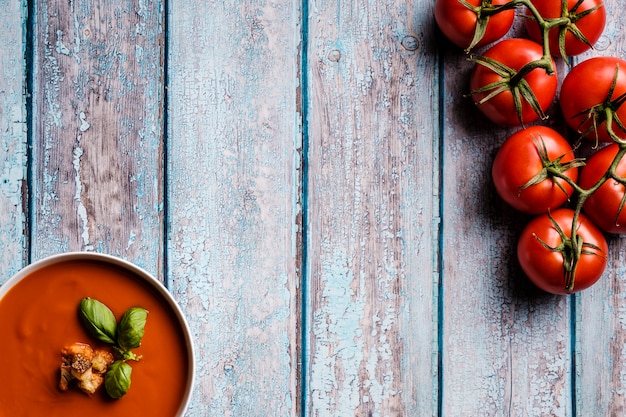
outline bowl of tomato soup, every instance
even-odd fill
[[[168,417],[183,416],[190,400],[194,379],[194,352],[188,324],[180,308],[166,288],[146,271],[124,260],[108,255],[85,252],[76,252],[51,256],[27,266],[0,287],[0,336],[1,340],[0,369],[0,417],[62,417],[133,416]],[[95,349],[112,350],[111,346],[96,339],[87,329],[81,316],[79,305],[84,298],[96,299],[108,307],[118,321],[129,308],[140,307],[148,312],[140,345],[132,350],[140,359],[126,361],[132,369],[128,391],[120,398],[112,399],[103,386],[90,395],[74,387],[64,390],[59,387],[63,349],[72,344],[88,344]]]

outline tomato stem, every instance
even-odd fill
[[[572,292],[574,290],[576,266],[582,254],[600,255],[597,252],[598,248],[594,247],[587,243],[583,242],[576,232],[583,206],[586,200],[603,185],[609,180],[613,180],[626,187],[626,179],[619,176],[617,172],[617,167],[626,154],[626,142],[621,141],[618,145],[618,150],[607,171],[591,187],[584,189],[569,177],[564,174],[564,171],[557,169],[549,169],[551,175],[562,179],[574,188],[577,198],[573,210],[574,211],[572,220],[570,238],[567,237],[554,222],[555,228],[559,233],[564,243],[558,247],[554,248],[550,248],[550,250],[562,252],[564,261],[564,275],[565,287],[568,292]],[[620,206],[616,218],[616,222],[621,212],[626,204],[626,193],[620,202]],[[586,251],[585,247],[592,247],[595,251]],[[573,244],[568,243],[568,240],[573,240]],[[572,254],[567,252],[573,250]]]
[[[626,131],[626,128],[617,115],[617,112],[626,100],[626,92],[615,99],[612,98],[617,82],[619,74],[619,65],[616,65],[615,73],[609,90],[603,102],[595,105],[573,116],[574,117],[584,116],[578,126],[578,130],[582,137],[587,136],[595,131],[596,139],[596,143],[598,140],[598,136],[597,132],[598,126],[604,122],[608,134],[611,140],[619,144],[626,143],[626,141],[618,136],[615,132],[613,127],[615,122],[622,131]],[[589,127],[581,132],[584,126],[587,122],[591,122]]]
[[[586,136],[604,122],[609,136],[619,147],[618,151],[604,175],[591,187],[584,189],[564,173],[569,169],[584,166],[583,160],[578,158],[561,165],[561,157],[554,161],[549,160],[545,146],[539,137],[535,142],[543,164],[543,169],[525,185],[521,189],[534,185],[546,178],[550,178],[563,189],[561,183],[556,179],[561,179],[571,186],[576,197],[571,228],[571,233],[567,236],[548,211],[548,213],[554,228],[561,236],[561,243],[556,247],[551,247],[535,235],[541,244],[549,250],[562,253],[563,259],[564,286],[567,292],[573,292],[575,287],[576,269],[581,256],[585,254],[600,255],[598,247],[585,242],[577,232],[581,213],[585,201],[607,181],[613,180],[626,187],[626,178],[621,178],[617,173],[617,167],[626,154],[626,141],[615,133],[614,124],[626,133],[626,127],[617,116],[617,110],[626,100],[626,93],[612,100],[612,96],[617,80],[619,68],[617,65],[613,82],[604,102],[584,111],[576,116],[585,115],[579,126],[579,130],[590,121],[590,125],[584,132],[580,132],[582,137]],[[494,6],[491,0],[482,0],[480,6],[473,6],[465,0],[457,0],[477,14],[477,26],[473,41],[466,51],[471,50],[480,40],[485,32],[489,17],[506,10],[524,7],[528,9],[530,15],[525,17],[535,20],[540,29],[543,52],[542,57],[528,63],[516,71],[490,58],[480,57],[473,59],[476,63],[487,67],[500,76],[502,80],[471,92],[470,96],[480,92],[488,94],[476,104],[481,104],[503,91],[510,90],[513,95],[520,124],[523,125],[521,99],[526,100],[541,119],[546,118],[525,78],[529,73],[537,69],[544,69],[549,76],[555,73],[554,63],[550,49],[549,32],[558,28],[559,52],[564,61],[570,65],[565,49],[565,39],[568,32],[573,34],[576,38],[591,47],[593,47],[576,25],[577,21],[597,10],[602,4],[580,12],[578,10],[585,0],[578,0],[572,8],[568,9],[568,0],[562,0],[561,16],[553,18],[543,18],[531,0],[512,0],[502,5]],[[618,216],[626,204],[626,192],[620,204]]]
[[[475,6],[464,0],[458,0],[462,5],[476,14],[476,26],[473,38],[469,46],[464,50],[468,54],[480,41],[484,36],[486,32],[490,17],[500,12],[500,11],[509,9],[515,6],[503,8],[499,6],[493,6],[492,0],[482,0],[479,6]]]
[[[569,66],[568,58],[565,49],[565,36],[569,31],[579,40],[592,47],[588,40],[576,25],[577,21],[597,10],[602,4],[580,12],[578,11],[584,0],[580,0],[569,10],[568,5],[568,0],[562,0],[561,16],[554,18],[544,18],[535,6],[531,0],[512,0],[501,5],[494,6],[491,0],[482,0],[479,6],[475,6],[464,0],[457,0],[466,7],[476,13],[477,19],[474,37],[466,52],[470,51],[483,38],[490,17],[502,11],[525,7],[531,12],[527,17],[536,21],[541,32],[543,54],[541,58],[528,63],[518,70],[508,74],[508,78],[500,85],[493,89],[489,95],[480,102],[483,102],[506,90],[511,90],[520,124],[524,124],[522,117],[522,99],[529,103],[541,120],[546,120],[546,116],[539,105],[533,92],[526,84],[524,79],[529,73],[537,69],[544,69],[547,74],[552,76],[555,72],[554,63],[550,49],[549,32],[559,27],[559,43],[560,55]],[[472,95],[479,91],[472,91]],[[503,84],[508,86],[502,89]]]
[[[567,292],[572,292],[574,288],[576,267],[583,251],[583,247],[584,243],[581,237],[576,232],[576,226],[578,222],[574,221],[572,231],[569,238],[565,233],[561,227],[551,215],[549,211],[547,214],[551,222],[553,227],[560,237],[561,243],[555,247],[550,246],[535,234],[533,235],[543,247],[550,251],[560,253],[563,258],[563,272],[565,288]]]
[[[579,186],[568,176],[564,173],[571,169],[575,169],[584,165],[583,159],[579,158],[575,158],[563,163],[562,161],[566,154],[561,155],[553,160],[550,159],[543,137],[539,136],[532,139],[535,146],[543,168],[525,184],[520,189],[520,193],[525,189],[534,185],[538,184],[544,180],[549,179],[567,195],[568,199],[570,198],[561,181],[556,180],[559,179],[563,180],[575,190]]]

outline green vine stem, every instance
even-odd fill
[[[555,228],[561,236],[563,242],[556,248],[547,248],[551,250],[561,252],[564,260],[564,282],[567,292],[573,292],[575,285],[576,266],[582,254],[597,254],[584,248],[592,247],[577,234],[577,226],[583,206],[588,197],[601,187],[606,181],[613,180],[626,187],[626,179],[617,175],[617,167],[626,153],[626,139],[622,139],[615,132],[613,126],[615,124],[625,132],[626,128],[618,118],[616,112],[626,100],[626,92],[614,100],[612,97],[619,70],[617,66],[612,86],[604,102],[582,112],[586,115],[580,126],[591,119],[592,125],[582,134],[580,139],[595,130],[604,121],[611,140],[619,145],[619,149],[608,169],[600,179],[588,189],[584,189],[563,173],[571,167],[563,167],[559,162],[544,161],[544,170],[537,175],[563,179],[572,187],[577,197],[574,206],[574,213],[569,238],[553,220]],[[479,6],[470,5],[466,0],[457,0],[477,14],[477,29],[472,44],[467,49],[468,53],[484,34],[489,17],[506,10],[516,9],[525,6],[531,14],[525,17],[534,19],[540,27],[542,38],[543,56],[539,59],[528,63],[517,71],[504,68],[484,57],[473,58],[476,63],[497,69],[509,78],[491,88],[496,88],[487,97],[492,97],[505,88],[510,88],[513,92],[523,86],[525,76],[535,69],[542,68],[550,75],[555,72],[549,42],[549,32],[559,26],[559,45],[561,57],[569,65],[564,46],[566,32],[570,31],[579,39],[591,47],[589,42],[576,26],[576,22],[596,10],[600,5],[582,12],[577,11],[585,0],[579,0],[572,8],[568,10],[568,0],[562,0],[561,18],[544,18],[538,11],[531,0],[512,0],[502,5],[494,6],[491,0],[482,0]],[[626,204],[626,195],[622,200],[619,210],[621,211]],[[577,167],[584,164],[577,159],[574,163]],[[484,88],[477,92],[484,92],[488,87]],[[517,111],[521,122],[521,113]],[[532,96],[529,100],[524,96],[532,104]],[[538,151],[542,152],[539,144]]]
[[[626,142],[618,137],[613,131],[612,127],[614,110],[607,108],[608,116],[606,120],[607,126],[607,130],[614,141],[618,146],[618,150],[607,170],[591,187],[584,189],[564,173],[569,167],[561,165],[558,160],[544,162],[544,168],[545,172],[542,176],[553,178],[559,178],[563,180],[573,188],[577,198],[573,210],[574,212],[572,221],[570,237],[568,237],[557,228],[563,240],[563,245],[557,248],[548,248],[551,250],[563,252],[564,262],[564,275],[566,290],[570,292],[574,290],[575,278],[575,272],[578,261],[583,253],[596,254],[595,252],[584,252],[585,242],[579,242],[580,237],[576,232],[579,220],[585,201],[609,180],[615,181],[626,188],[626,178],[620,177],[617,171],[618,166],[626,154]],[[626,203],[626,193],[622,200],[619,208],[620,212],[624,207]],[[580,162],[576,162],[575,166],[580,166]],[[576,253],[569,252],[576,249]],[[533,184],[529,184],[522,187],[526,187]],[[539,146],[537,151],[541,152]],[[576,159],[572,161],[580,161]]]
[[[483,0],[479,6],[473,6],[465,0],[458,0],[463,5],[477,14],[477,26],[473,41],[466,51],[470,50],[484,35],[489,17],[506,10],[516,9],[524,6],[530,11],[532,19],[536,21],[540,28],[542,35],[543,56],[539,59],[528,63],[510,76],[509,84],[512,90],[518,87],[526,75],[538,68],[544,69],[548,75],[554,74],[555,70],[550,49],[549,38],[549,31],[560,26],[559,39],[560,53],[564,60],[569,65],[564,47],[565,43],[565,35],[569,29],[577,38],[591,47],[590,43],[576,26],[576,22],[596,10],[599,6],[580,12],[576,12],[584,0],[579,0],[572,8],[568,10],[568,0],[562,0],[562,6],[561,17],[555,18],[544,18],[535,7],[531,0],[512,0],[502,5],[494,6],[491,0]],[[474,59],[481,65],[484,59]]]
[[[513,98],[516,111],[521,125],[523,125],[522,111],[523,113],[522,99],[526,101],[537,115],[543,120],[547,118],[542,109],[536,96],[527,82],[524,77],[529,72],[543,66],[543,60],[532,61],[521,69],[525,70],[517,71],[489,57],[481,56],[475,58],[475,62],[488,68],[500,77],[500,80],[477,89],[471,92],[470,96],[486,92],[486,96],[475,104],[481,104],[489,100],[504,91],[510,91]],[[548,57],[551,66],[552,60]]]

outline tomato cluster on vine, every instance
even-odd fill
[[[498,126],[520,129],[504,140],[495,157],[492,167],[492,176],[496,191],[504,201],[517,210],[534,216],[522,231],[517,248],[517,256],[522,269],[532,282],[541,289],[554,294],[568,294],[588,288],[600,279],[608,262],[607,234],[626,234],[626,127],[621,121],[626,119],[626,62],[620,58],[606,56],[587,59],[571,67],[559,88],[556,60],[563,60],[570,67],[572,57],[590,50],[604,32],[607,14],[602,0],[435,0],[435,19],[441,31],[449,40],[469,53],[479,47],[486,50],[478,56],[471,56],[474,65],[469,80],[470,96],[483,115]],[[547,118],[546,111],[556,101],[568,128],[563,134],[540,123]],[[526,37],[506,37],[517,18],[524,19]],[[578,155],[584,141],[590,144],[593,151],[586,159]]]

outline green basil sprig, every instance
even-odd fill
[[[132,368],[126,361],[130,360],[137,361],[141,359],[141,355],[137,355],[131,350],[139,347],[145,332],[145,327],[148,311],[140,307],[131,307],[123,315],[118,323],[113,313],[106,305],[99,301],[91,298],[85,298],[80,301],[79,310],[80,317],[88,332],[97,340],[112,345],[117,359],[109,368],[105,375],[105,388],[110,397],[117,399],[125,395],[130,387]]]
[[[131,383],[131,378],[132,368],[128,363],[123,360],[116,360],[108,369],[105,375],[105,389],[111,398],[118,399],[125,395],[129,388]]]
[[[81,302],[79,308],[80,313],[83,323],[90,334],[99,341],[110,344],[115,344],[116,336],[116,328],[117,324],[115,316],[109,308],[98,300],[88,298],[84,298]]]
[[[118,328],[117,343],[119,347],[125,350],[133,349],[139,347],[144,334],[144,330],[148,312],[144,309],[140,307],[132,307],[125,312],[121,318]]]

